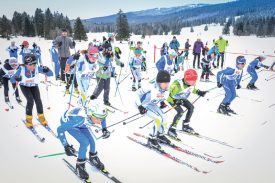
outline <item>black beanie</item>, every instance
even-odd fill
[[[162,70],[158,72],[156,79],[157,83],[166,83],[170,82],[171,78],[169,73],[166,71]]]

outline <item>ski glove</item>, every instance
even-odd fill
[[[42,69],[43,73],[45,73],[49,72],[49,68],[47,66],[43,66]]]
[[[219,82],[217,84],[218,89],[219,87],[220,89],[223,85]]]
[[[76,44],[74,40],[72,43],[72,44],[74,48]]]
[[[105,71],[109,68],[106,66],[104,66],[103,69]]]
[[[141,105],[138,107],[140,114],[145,114],[147,111],[147,109]]]
[[[78,60],[80,56],[80,55],[81,54],[77,53],[73,55],[73,59],[76,60]]]
[[[122,63],[121,62],[120,67],[124,67],[124,63]]]
[[[38,46],[37,45],[36,43],[32,43],[34,44],[32,45],[34,49]]]
[[[269,69],[269,66],[262,66],[266,69]]]
[[[18,83],[19,82],[22,80],[22,77],[20,76],[16,76],[15,79]]]
[[[201,96],[202,97],[206,96],[204,95],[209,91],[203,91],[197,90],[197,95]]]
[[[75,155],[76,151],[73,146],[74,145],[69,145],[65,146],[65,152],[67,156],[77,156]]]
[[[241,85],[237,85],[236,89],[240,89],[241,87]]]

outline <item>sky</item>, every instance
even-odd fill
[[[1,7],[0,8],[0,16],[5,15],[9,18],[12,18],[13,12],[16,11],[21,12],[26,11],[28,14],[33,15],[36,8],[40,8],[44,11],[46,8],[50,8],[52,12],[55,11],[61,12],[66,15],[71,19],[74,19],[78,17],[82,19],[105,16],[117,13],[120,8],[125,12],[141,10],[149,9],[154,8],[171,7],[184,5],[188,4],[207,3],[215,4],[216,3],[228,2],[230,0],[95,0],[34,0],[0,0]]]

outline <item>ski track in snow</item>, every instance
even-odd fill
[[[193,152],[200,151],[213,155],[222,155],[225,162],[217,165],[209,163],[197,158],[180,153],[168,148],[163,148],[178,158],[202,169],[213,170],[207,175],[199,174],[130,141],[125,137],[135,132],[149,134],[150,125],[142,130],[138,128],[151,120],[147,116],[126,125],[120,124],[109,129],[114,131],[108,140],[101,139],[97,141],[97,148],[100,159],[111,173],[124,183],[144,183],[155,182],[162,183],[171,182],[175,183],[190,182],[234,183],[249,182],[254,183],[258,182],[273,183],[275,179],[274,171],[275,167],[274,124],[274,94],[275,80],[265,81],[272,73],[268,72],[260,72],[257,84],[259,91],[237,90],[237,94],[244,99],[236,98],[230,107],[242,115],[235,117],[226,117],[208,111],[211,110],[215,112],[224,95],[208,101],[206,100],[224,91],[217,88],[196,102],[191,124],[194,129],[203,135],[218,139],[233,145],[242,147],[242,150],[233,149],[190,136],[179,134],[183,142],[195,148]],[[10,183],[19,183],[36,182],[45,183],[62,181],[60,182],[73,183],[80,182],[74,174],[61,162],[64,157],[71,163],[75,164],[75,157],[58,156],[41,159],[36,159],[33,155],[44,155],[54,153],[64,152],[62,144],[40,125],[36,126],[37,132],[46,138],[45,143],[41,143],[25,128],[20,120],[25,117],[25,110],[15,102],[10,85],[10,99],[14,107],[7,112],[3,110],[8,106],[4,103],[3,86],[0,90],[0,107],[1,111],[0,136],[1,151],[0,162],[1,182]],[[53,131],[59,126],[60,117],[68,107],[69,96],[62,97],[65,86],[49,86],[49,102],[46,93],[46,86],[41,83],[40,88],[45,114]],[[106,124],[110,125],[137,113],[139,111],[134,107],[133,98],[134,93],[127,89],[131,87],[132,81],[129,76],[119,87],[124,105],[120,101],[119,96],[114,97],[115,89],[115,81],[111,78],[110,102],[116,107],[129,111],[127,115],[118,111],[109,114]],[[268,54],[273,54],[275,38],[258,38],[254,36],[247,37],[223,36],[230,41],[227,51],[260,54],[264,51]],[[181,35],[177,36],[182,48],[188,37],[191,44],[199,37],[211,46],[212,40],[220,35],[222,27],[210,25],[208,32],[203,31],[204,26],[194,27],[195,32],[190,34],[190,28],[184,28]],[[169,43],[173,36],[151,36],[142,41],[147,54],[147,60],[148,68],[153,67],[153,48],[155,44],[159,48],[165,41]],[[24,40],[28,40],[31,46],[34,41],[41,47],[43,63],[52,68],[49,50],[51,46],[51,40],[46,40],[39,38],[27,38],[19,37],[14,39],[18,46]],[[92,182],[103,183],[112,182],[96,171],[87,164],[86,166]],[[11,42],[0,38],[0,57],[2,62],[9,56],[5,49]],[[127,63],[129,49],[126,43],[121,44],[115,43],[122,49],[122,60]],[[143,72],[143,76],[148,76],[150,80],[143,80],[141,85],[145,86],[157,74],[156,69],[152,69],[147,74]],[[197,88],[204,90],[215,87],[215,83],[198,82]],[[234,66],[236,55],[229,54],[225,56],[227,66]],[[89,33],[89,42],[94,38],[101,39],[104,33]],[[176,111],[170,111],[166,116],[169,125],[172,121]],[[76,49],[86,49],[88,42],[77,42]],[[78,143],[67,134],[69,142],[78,148]],[[172,79],[182,78],[184,72],[180,71]],[[193,57],[191,50],[189,56],[189,65],[192,65]],[[265,62],[269,66],[274,59],[268,58]],[[77,99],[72,97],[72,105],[77,105]],[[24,105],[26,101],[20,90],[20,95]],[[246,56],[249,63],[255,56]],[[133,36],[132,40],[139,40],[141,36]],[[246,87],[248,80],[241,83],[242,87]],[[91,93],[97,84],[93,84],[90,89]],[[156,50],[157,60],[159,57],[159,50]],[[97,137],[101,136],[101,132],[95,133]],[[191,96],[190,101],[194,100],[196,96]],[[44,75],[39,78],[44,82]],[[252,100],[263,100],[259,103]],[[36,114],[35,106],[32,114]],[[214,75],[210,80],[215,81]],[[47,79],[53,81],[52,77]],[[184,64],[186,69],[188,64]],[[213,70],[215,75],[217,70]],[[179,144],[183,148],[188,148]],[[124,69],[122,73],[126,74]],[[100,101],[103,95],[99,97]]]

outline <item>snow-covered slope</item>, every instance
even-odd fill
[[[195,104],[195,109],[191,123],[192,127],[202,134],[210,137],[219,139],[237,147],[242,147],[242,150],[234,149],[193,137],[184,135],[179,135],[184,143],[196,149],[191,149],[180,144],[181,147],[197,152],[201,151],[213,155],[223,155],[220,159],[226,161],[221,164],[215,164],[163,147],[169,152],[178,158],[203,170],[213,170],[207,175],[203,175],[192,170],[128,140],[126,136],[136,132],[147,134],[149,129],[139,130],[139,126],[146,124],[150,119],[146,117],[125,126],[121,124],[114,127],[115,132],[111,134],[111,138],[104,140],[98,140],[97,145],[99,156],[109,171],[124,183],[146,183],[155,182],[164,183],[168,182],[179,183],[185,182],[194,183],[201,182],[222,183],[260,182],[273,183],[275,179],[274,172],[275,165],[274,126],[274,118],[275,106],[268,107],[275,103],[274,92],[275,80],[265,81],[265,79],[274,73],[264,71],[260,73],[257,85],[260,89],[259,91],[249,91],[243,88],[237,91],[239,97],[232,103],[232,107],[240,114],[235,117],[227,117],[211,112],[216,110],[223,97],[223,95],[208,101],[207,99],[224,92],[222,89],[213,90]],[[14,98],[10,97],[16,109],[4,112],[5,105],[2,87],[0,91],[0,108],[1,112],[0,135],[1,152],[0,157],[0,181],[7,183],[23,183],[38,182],[42,183],[57,182],[75,183],[79,181],[62,162],[62,157],[74,164],[75,158],[59,156],[42,159],[36,159],[33,155],[40,155],[63,152],[63,148],[58,140],[39,126],[37,128],[40,134],[47,138],[44,144],[37,141],[34,137],[24,126],[20,119],[24,117],[24,109],[16,104]],[[53,129],[58,128],[60,117],[67,108],[68,96],[63,97],[64,87],[49,86],[49,101],[47,97],[45,87],[42,83],[40,88],[46,116]],[[224,36],[230,43],[227,51],[260,54],[264,51],[269,55],[274,54],[274,46],[275,38],[267,38]],[[128,78],[119,86],[123,101],[123,105],[118,96],[114,98],[115,82],[112,78],[111,85],[110,102],[115,106],[128,110],[129,114],[124,114],[117,111],[109,115],[107,120],[109,125],[137,113],[133,103],[133,92],[129,91],[132,81]],[[194,27],[195,32],[190,34],[190,28],[183,29],[181,35],[177,37],[182,46],[188,37],[192,44],[199,37],[211,45],[213,38],[217,39],[223,27],[211,25],[206,33],[202,30],[204,26]],[[160,47],[165,41],[169,42],[173,36],[155,36],[147,37],[143,42],[145,48],[148,52],[147,56],[148,68],[153,67],[153,45]],[[37,38],[24,38],[20,37],[13,39],[19,44],[26,39],[31,43],[36,42],[41,48],[45,65],[51,66],[49,51],[52,42]],[[87,165],[87,169],[93,183],[106,183],[110,181]],[[8,57],[4,50],[9,44],[7,40],[0,39],[0,46],[1,50],[0,55],[1,61]],[[127,62],[129,50],[127,44],[116,44],[122,49],[122,60]],[[226,66],[233,66],[237,55],[226,54]],[[204,83],[198,82],[198,88],[205,90],[216,86],[216,83]],[[103,34],[88,34],[89,42],[94,38],[101,39]],[[86,49],[88,42],[77,42],[77,49]],[[156,75],[156,69],[150,69],[146,75],[152,78]],[[172,122],[175,113],[174,111],[167,114],[168,123]],[[77,142],[68,135],[70,142],[78,148]],[[268,57],[265,64],[270,65],[274,59]],[[184,75],[182,70],[173,79],[180,78]],[[248,61],[252,61],[255,56],[246,56]],[[132,40],[139,40],[141,36],[133,36]],[[124,68],[122,77],[129,73]],[[145,80],[141,82],[143,86],[149,82]],[[91,93],[96,85],[94,82],[91,88]],[[188,64],[192,64],[192,53]],[[248,81],[241,83],[244,88]],[[24,104],[26,100],[20,92]],[[190,101],[194,100],[196,96],[191,96]],[[76,100],[73,96],[73,102],[76,106]],[[159,58],[159,50],[157,50],[157,58]],[[51,105],[51,110],[45,109]],[[189,68],[187,63],[184,68]],[[210,80],[215,81],[214,76]],[[101,135],[95,133],[96,137]],[[40,80],[44,80],[43,75]],[[34,115],[36,111],[34,107]]]

